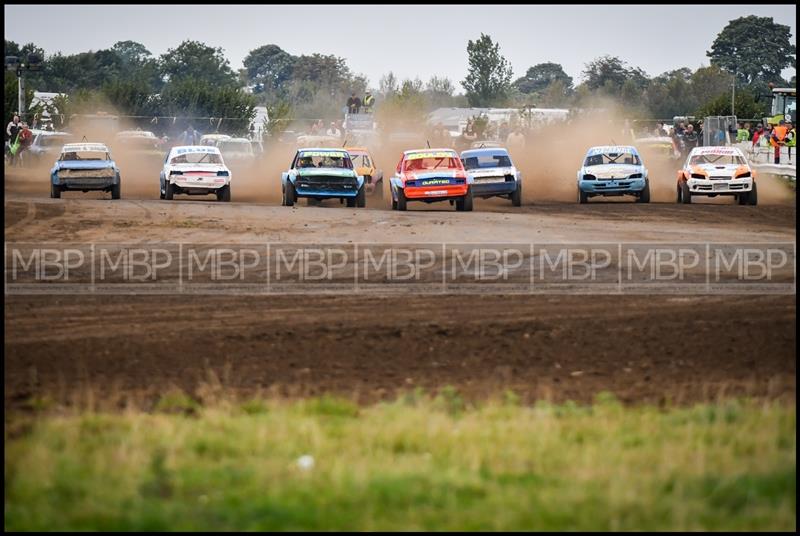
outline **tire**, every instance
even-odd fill
[[[365,188],[366,187],[362,186],[359,191],[355,199],[356,203],[356,207],[360,208],[364,208],[366,205],[366,195]]]
[[[650,201],[650,192],[649,181],[648,181],[636,201],[636,202],[641,203],[649,203]]]
[[[516,190],[512,194],[511,198],[512,206],[516,207],[520,207],[522,203],[522,185],[520,180],[517,185]]]
[[[175,189],[173,184],[169,182],[167,182],[165,189],[166,190],[165,197],[166,200],[172,200],[174,196],[175,192]]]
[[[227,185],[217,190],[216,194],[217,200],[223,202],[230,202],[231,195],[230,190],[230,185]]]
[[[588,195],[585,191],[584,193],[579,187],[578,190],[578,198],[579,204],[586,204],[588,201]]]
[[[56,199],[62,198],[61,197],[61,193],[62,191],[60,186],[56,185],[55,185],[51,183],[51,193],[50,197]]]
[[[687,181],[682,181],[679,187],[680,191],[680,197],[681,203],[686,204],[691,204],[692,200],[692,195],[689,189]]]
[[[752,189],[747,196],[747,204],[752,206],[756,206],[757,204],[757,187],[755,182],[754,180],[752,187]]]
[[[468,192],[463,199],[463,211],[467,211],[469,212],[473,211],[473,201],[474,201],[471,188],[468,188]]]
[[[111,191],[112,199],[117,200],[121,198],[121,183],[116,183],[118,184],[112,185]]]
[[[396,204],[397,206],[397,210],[402,211],[407,211],[407,200],[404,193],[404,190],[398,187],[397,192],[397,200]]]
[[[355,208],[357,205],[357,200],[354,196],[353,198],[347,198],[345,199],[346,203],[347,208]]]
[[[284,193],[284,205],[289,207],[293,206],[296,200],[296,195],[294,186],[292,182],[287,180],[286,183]]]

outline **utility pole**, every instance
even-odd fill
[[[732,85],[731,109],[731,116],[735,116],[735,91],[736,81],[738,73],[738,69],[736,69],[734,75]]]
[[[41,68],[42,59],[38,54],[29,53],[26,58],[22,58],[15,56],[5,56],[5,66],[6,70],[15,71],[18,81],[18,113],[22,121],[25,121],[26,112],[25,97],[24,71],[35,71]]]

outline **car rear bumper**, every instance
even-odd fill
[[[60,178],[53,181],[54,185],[59,186],[63,189],[86,190],[102,190],[107,189],[113,186],[118,182],[115,177],[72,177],[68,178]]]
[[[472,185],[472,191],[474,196],[491,195],[504,195],[513,193],[517,188],[517,182],[513,180],[512,181],[483,183],[476,180]]]

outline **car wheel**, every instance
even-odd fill
[[[57,185],[55,185],[51,183],[51,193],[50,197],[55,199],[59,199],[61,196],[61,187]]]
[[[216,193],[217,200],[223,202],[230,202],[230,185],[227,185],[219,189]]]
[[[752,189],[747,196],[747,204],[752,206],[756,206],[757,204],[757,187],[755,182],[753,182],[752,187]]]
[[[691,204],[692,200],[692,195],[689,189],[688,182],[683,181],[680,186],[680,196],[682,204]]]
[[[117,200],[121,198],[121,183],[116,183],[118,184],[112,185],[111,191],[112,199],[113,199]]]
[[[407,200],[404,194],[404,190],[398,187],[397,192],[397,200],[396,204],[397,206],[397,210],[402,211],[407,211]]]
[[[588,194],[580,189],[579,187],[578,189],[578,198],[579,204],[586,204],[588,201]]]
[[[366,206],[366,195],[365,188],[366,187],[362,186],[359,191],[356,197],[356,207],[363,208]]]
[[[168,200],[172,200],[174,196],[175,192],[175,188],[173,184],[169,182],[166,185],[165,199]]]
[[[641,203],[649,203],[650,201],[650,191],[649,182],[650,181],[646,182],[645,187],[640,194],[636,201],[636,202]]]
[[[467,194],[463,198],[461,211],[473,211],[473,197],[471,188],[468,188]]]
[[[512,206],[516,207],[520,207],[522,203],[522,185],[519,181],[515,190],[512,194],[511,198]]]
[[[291,181],[287,181],[286,184],[284,194],[284,202],[285,206],[289,206],[289,207],[293,206],[296,200],[296,195],[294,186]]]

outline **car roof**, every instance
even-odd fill
[[[594,146],[589,148],[587,155],[591,154],[592,155],[597,154],[629,152],[634,154],[638,154],[637,150],[634,146],[624,145],[607,145],[605,146]]]
[[[701,154],[733,155],[744,156],[743,152],[737,147],[718,146],[708,146],[704,147],[697,147],[691,150],[690,155]]]
[[[299,148],[297,152],[335,152],[346,153],[348,150],[341,148],[316,148],[310,147],[312,148]]]
[[[345,147],[345,150],[348,152],[369,153],[368,149],[364,147]]]
[[[447,152],[458,156],[458,152],[451,148],[427,148],[425,149],[421,149],[407,150],[403,152],[404,156],[417,153],[436,152]]]
[[[222,141],[228,142],[245,143],[250,143],[250,140],[249,140],[245,138],[229,138],[231,139],[226,139]]]
[[[116,134],[117,137],[155,137],[154,133],[150,131],[135,131],[128,130],[130,131],[121,131]]]
[[[201,135],[201,139],[228,139],[233,138],[229,135],[225,134],[206,134],[202,136]]]
[[[105,144],[101,143],[93,142],[86,142],[82,143],[73,143],[65,144],[62,148],[62,152],[90,151],[102,151],[109,152],[108,148]]]
[[[461,155],[462,157],[469,156],[494,155],[499,154],[508,155],[507,149],[502,147],[495,147],[491,148],[483,148],[469,149],[462,152]]]
[[[170,151],[170,155],[178,154],[199,153],[208,153],[221,154],[219,148],[213,146],[195,145],[190,146],[180,146],[172,147]]]

